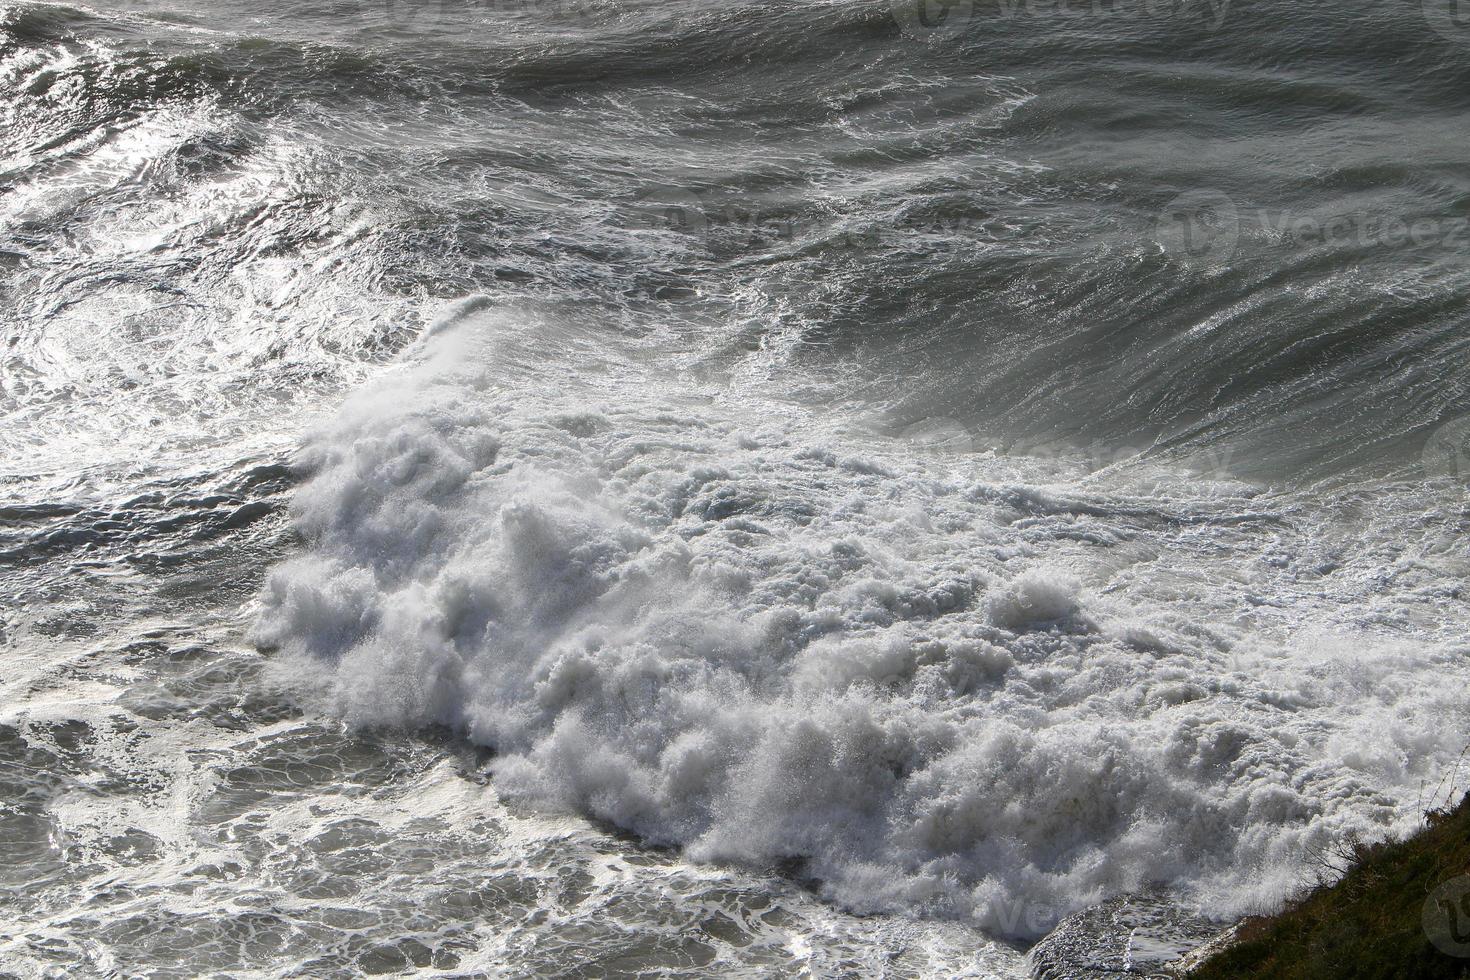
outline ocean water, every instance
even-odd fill
[[[1470,24],[1451,2],[917,0],[430,0],[0,3],[0,976],[1026,976],[1025,949],[1070,912],[1141,890],[1223,921],[1288,896],[1335,839],[1399,835],[1469,784],[1470,336]]]

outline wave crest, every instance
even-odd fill
[[[816,420],[773,406],[720,410],[573,327],[481,310],[433,332],[413,363],[356,397],[311,444],[312,477],[295,504],[309,552],[275,572],[263,596],[259,641],[280,649],[277,674],[321,705],[361,725],[452,725],[496,749],[495,780],[502,794],[602,818],[699,859],[781,867],[795,860],[839,901],[858,910],[909,909],[970,918],[996,933],[1028,937],[1107,894],[1161,883],[1224,914],[1289,887],[1304,848],[1350,827],[1382,832],[1412,817],[1399,803],[1461,748],[1434,717],[1464,709],[1463,693],[1442,683],[1447,651],[1354,642],[1355,669],[1344,671],[1342,643],[1289,653],[1267,630],[1208,621],[1255,589],[1261,538],[1239,534],[1240,508],[1273,505],[1229,496],[1125,505],[1101,493],[1077,510],[1031,515],[1012,507],[1003,460],[917,456],[899,444],[847,442]],[[1125,567],[1127,552],[1153,556],[1100,592],[1097,554]],[[1211,587],[1201,572],[1226,564],[1240,580]],[[1367,699],[1358,685],[1365,663],[1384,680]],[[1192,507],[1193,532],[1181,537],[1178,511]],[[1281,598],[1306,605],[1308,588]]]

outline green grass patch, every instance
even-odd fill
[[[1274,980],[1350,980],[1354,978],[1401,978],[1419,980],[1470,978],[1470,798],[1470,794],[1455,807],[1428,813],[1424,829],[1407,840],[1372,844],[1351,841],[1323,859],[1324,869],[1340,879],[1318,886],[1274,915],[1247,919],[1239,926],[1238,941],[1190,974],[1191,980],[1270,978]]]

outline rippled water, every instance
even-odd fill
[[[0,4],[0,782],[0,971],[38,975],[653,974],[696,970],[791,975],[1023,975],[1022,949],[1072,910],[1144,887],[1223,919],[1291,890],[1312,850],[1342,833],[1399,834],[1452,789],[1466,731],[1466,307],[1470,286],[1464,106],[1470,35],[1433,0],[1422,5],[961,3],[939,10],[870,2],[225,3]]]

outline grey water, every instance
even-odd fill
[[[1451,2],[866,0],[345,0],[302,2],[0,3],[0,976],[1025,976],[1024,950],[1070,912],[1143,889],[1222,922],[1290,895],[1315,849],[1347,833],[1390,837],[1465,785],[1454,764],[1470,739],[1466,531],[1470,474],[1470,27]]]

